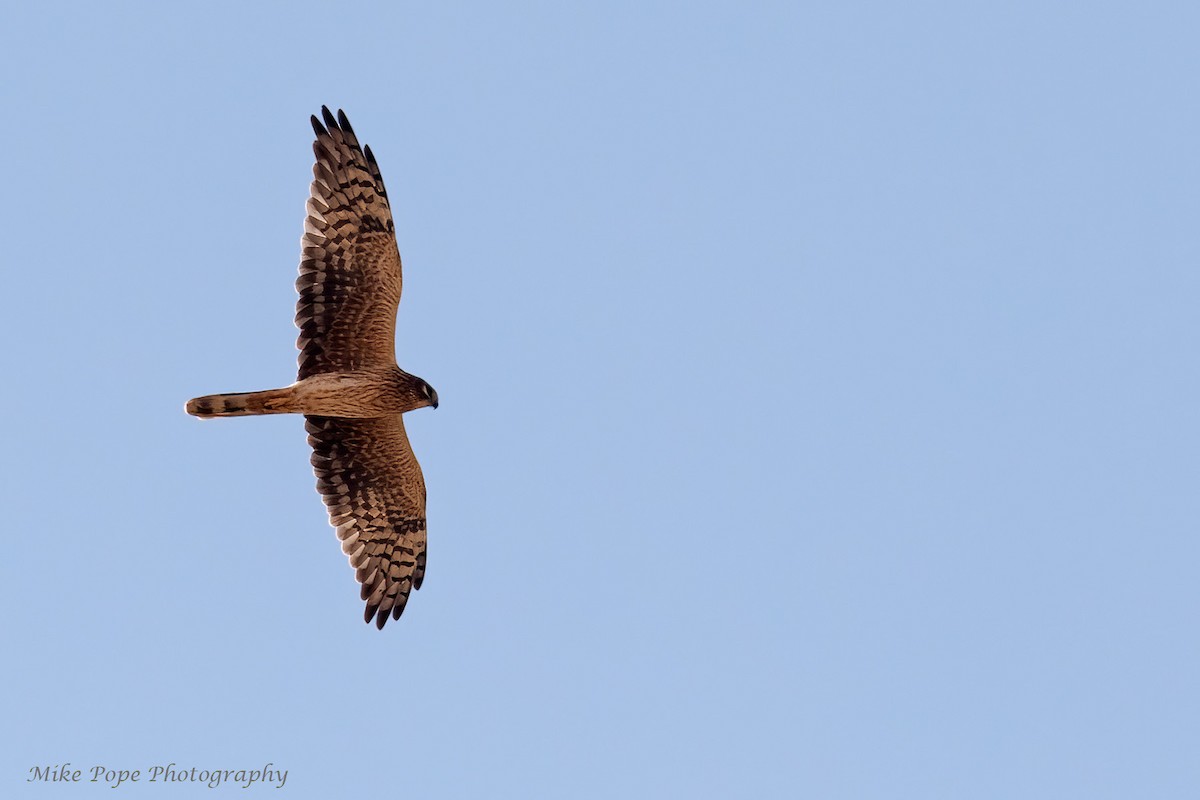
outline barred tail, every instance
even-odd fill
[[[293,400],[293,388],[283,388],[254,392],[218,394],[199,397],[188,401],[186,408],[187,413],[202,418],[290,413],[299,413],[300,410]]]

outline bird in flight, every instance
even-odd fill
[[[361,147],[345,113],[322,107],[322,120],[313,115],[315,166],[304,227],[295,325],[300,329],[298,380],[288,387],[256,392],[208,395],[189,400],[186,413],[203,418],[290,413],[304,414],[318,487],[337,535],[361,586],[361,597],[366,603],[364,619],[382,629],[389,617],[399,619],[412,589],[420,589],[426,568],[426,494],[423,476],[405,432],[402,414],[426,406],[438,407],[438,395],[427,382],[398,368],[394,355],[395,321],[402,288],[402,273],[391,211],[378,164],[369,147]]]

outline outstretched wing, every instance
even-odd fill
[[[388,418],[354,419],[307,416],[308,441],[314,450],[311,460],[330,519],[362,587],[361,598],[366,601],[365,620],[383,628],[389,616],[399,619],[412,589],[420,589],[425,570],[426,556],[425,486],[422,473],[409,444],[400,414]]]
[[[394,364],[395,316],[402,290],[401,263],[394,235],[394,224],[379,168],[369,148],[362,149],[343,111],[335,117],[323,106],[324,124],[313,115],[315,166],[302,243],[303,250],[297,287],[299,294],[295,322],[299,330],[299,380],[317,373],[383,367]]]

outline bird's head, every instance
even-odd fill
[[[436,390],[424,380],[418,379],[420,393],[427,401],[422,405],[429,405],[436,409],[438,406],[438,396]]]
[[[438,407],[438,395],[431,385],[422,379],[397,368],[397,390],[402,398],[403,411],[409,411],[429,406],[434,408]]]

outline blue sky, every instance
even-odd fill
[[[1191,796],[1200,782],[1198,602],[1200,439],[1195,354],[1200,300],[1196,12],[1178,3],[990,3],[214,4],[14,6],[0,35],[5,153],[6,397],[9,554],[0,567],[6,613],[1,791],[5,796],[78,797],[111,791],[100,784],[38,787],[25,782],[33,765],[287,770],[291,796],[496,797],[1114,798]],[[293,283],[311,163],[309,113],[341,106],[378,156],[393,203],[406,277],[396,346],[401,365],[437,387],[442,406],[407,417],[429,490],[430,571],[400,622],[380,632],[362,623],[357,588],[316,495],[300,418],[195,421],[181,410],[191,395],[282,386],[294,379]],[[137,796],[212,796],[201,784],[121,786]]]

